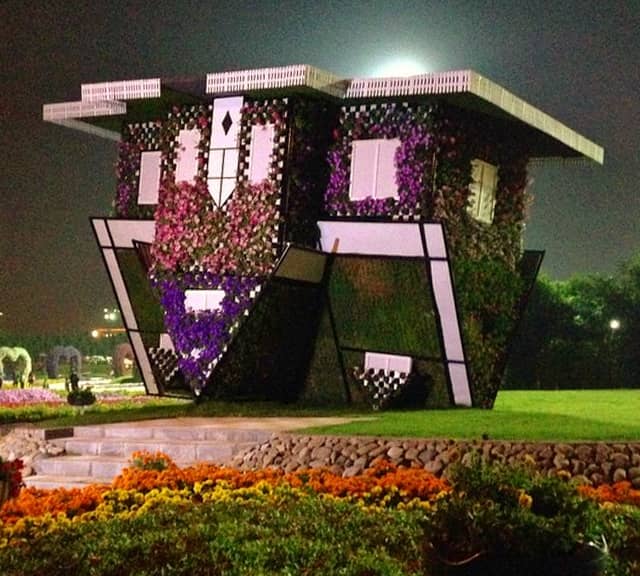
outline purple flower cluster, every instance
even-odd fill
[[[385,109],[354,113],[343,111],[340,128],[334,132],[336,143],[327,156],[331,172],[325,196],[325,210],[332,215],[383,216],[392,216],[399,213],[412,214],[419,212],[421,200],[429,193],[430,181],[424,177],[431,172],[433,138],[431,133],[429,112],[419,108],[415,110],[399,105],[391,105]],[[357,201],[350,201],[349,195],[351,152],[353,139],[389,139],[398,138],[401,142],[394,159],[398,189],[398,199],[388,198],[377,199],[370,197]]]
[[[178,364],[187,380],[196,380],[204,387],[214,365],[230,341],[232,328],[250,306],[252,299],[252,291],[260,284],[257,277],[218,276],[207,272],[196,270],[185,274],[179,279],[166,279],[156,282],[161,294],[161,303],[165,312],[165,325],[179,354]],[[219,289],[224,291],[225,295],[218,309],[198,312],[187,311],[185,307],[185,289]]]

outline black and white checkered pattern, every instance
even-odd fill
[[[148,351],[152,370],[157,381],[160,382],[163,387],[166,387],[178,372],[178,359],[174,351],[163,348],[151,347]]]
[[[411,106],[407,102],[397,103],[390,103],[372,104],[362,104],[346,106],[341,107],[341,110],[339,122],[344,125],[346,121],[352,118],[356,119],[365,116],[371,124],[381,123],[388,109],[402,108],[403,109],[412,110]],[[409,207],[400,205],[396,205],[391,216],[391,220],[399,222],[409,222],[420,221],[421,217],[421,205],[418,201],[414,207]],[[344,212],[338,212],[335,216],[342,217],[359,217],[356,211],[347,207]],[[347,130],[347,137],[351,142],[353,139],[353,129]],[[349,157],[347,165],[351,166],[351,158]]]
[[[207,174],[209,141],[210,137],[210,125],[212,118],[213,106],[196,105],[198,106],[183,107],[177,111],[169,113],[162,134],[162,139],[161,146],[163,151],[162,166],[162,171],[164,175],[168,172],[175,173],[176,168],[178,139],[179,131],[187,128],[190,123],[195,123],[194,128],[200,129],[201,135],[199,150],[199,165],[197,177],[202,178],[206,178]],[[197,118],[205,114],[209,119],[209,128],[205,129],[200,128],[197,124]]]
[[[265,109],[271,107],[276,107],[282,120],[277,126],[275,137],[272,163],[269,176],[274,185],[280,186],[283,178],[287,147],[288,106],[286,98],[260,101],[248,102],[247,105],[255,110],[257,108]],[[240,134],[240,142],[238,176],[239,183],[247,183],[249,178],[249,164],[251,140],[251,128],[258,123],[258,112],[254,111],[249,115],[243,115]]]
[[[401,393],[408,381],[410,374],[393,370],[387,371],[381,369],[377,370],[372,369],[364,370],[358,366],[353,369],[353,374],[355,378],[363,387],[367,393],[374,409],[378,409],[382,408]]]
[[[248,307],[240,317],[235,320],[228,330],[229,341],[222,349],[219,355],[211,361],[207,367],[204,380],[208,380],[210,377],[214,369],[220,361],[223,358],[229,347],[230,342],[239,329],[244,319],[250,315],[254,301],[260,293],[262,289],[262,285],[258,285],[249,291],[249,297],[250,303]]]
[[[148,122],[146,123],[140,123],[128,124],[125,130],[124,139],[131,143],[137,144],[146,151],[155,151],[161,149],[161,129],[157,122]]]

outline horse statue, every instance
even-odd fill
[[[54,346],[49,353],[47,357],[47,373],[49,378],[54,378],[58,377],[58,366],[61,358],[69,362],[71,371],[79,374],[81,370],[82,356],[79,350],[72,346]]]
[[[112,365],[115,378],[116,377],[122,377],[125,373],[126,369],[125,364],[125,360],[128,360],[135,364],[135,359],[131,345],[128,343],[121,343],[116,346],[113,354]]]
[[[32,371],[32,360],[27,350],[21,347],[0,347],[0,378],[4,373],[4,363],[6,359],[14,365],[14,378],[17,383],[23,385],[26,380],[28,383]]]

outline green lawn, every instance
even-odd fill
[[[322,433],[346,435],[367,435],[475,439],[482,438],[484,434],[493,439],[567,441],[590,440],[640,440],[640,390],[578,390],[572,391],[504,391],[499,393],[494,410],[472,409],[375,413],[373,420],[356,422],[314,430]]]
[[[183,400],[159,399],[141,405],[126,402],[117,406],[98,405],[83,415],[77,414],[67,405],[57,407],[0,408],[0,424],[31,421],[46,427],[64,426],[157,418],[188,417],[245,416],[249,417],[354,415],[360,419],[349,424],[309,430],[315,433],[347,435],[368,435],[434,438],[479,439],[485,435],[492,439],[568,441],[589,440],[640,440],[640,390],[585,390],[581,391],[504,391],[499,394],[494,410],[466,409],[375,412],[345,408],[317,408],[261,402],[206,402],[198,404]]]

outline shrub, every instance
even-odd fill
[[[606,553],[606,521],[603,513],[594,502],[581,498],[574,487],[558,478],[532,474],[527,470],[497,465],[484,465],[476,461],[468,466],[458,466],[453,475],[455,490],[439,501],[425,523],[427,556],[435,573],[456,565],[466,565],[468,574],[476,574],[565,575],[592,574],[591,569],[600,570],[609,559]]]
[[[197,506],[169,504],[134,518],[116,518],[88,523],[71,522],[48,534],[30,539],[28,544],[0,550],[0,572],[6,576],[30,574],[65,575],[117,575],[125,573],[141,575],[241,575],[258,574],[387,575],[420,574],[420,530],[416,513],[393,510],[365,510],[347,503],[309,494],[302,498],[283,495],[277,504],[253,502],[249,505],[233,500]]]
[[[67,397],[67,401],[69,405],[76,406],[86,406],[94,404],[96,401],[96,396],[92,391],[90,387],[85,387],[70,391]]]

